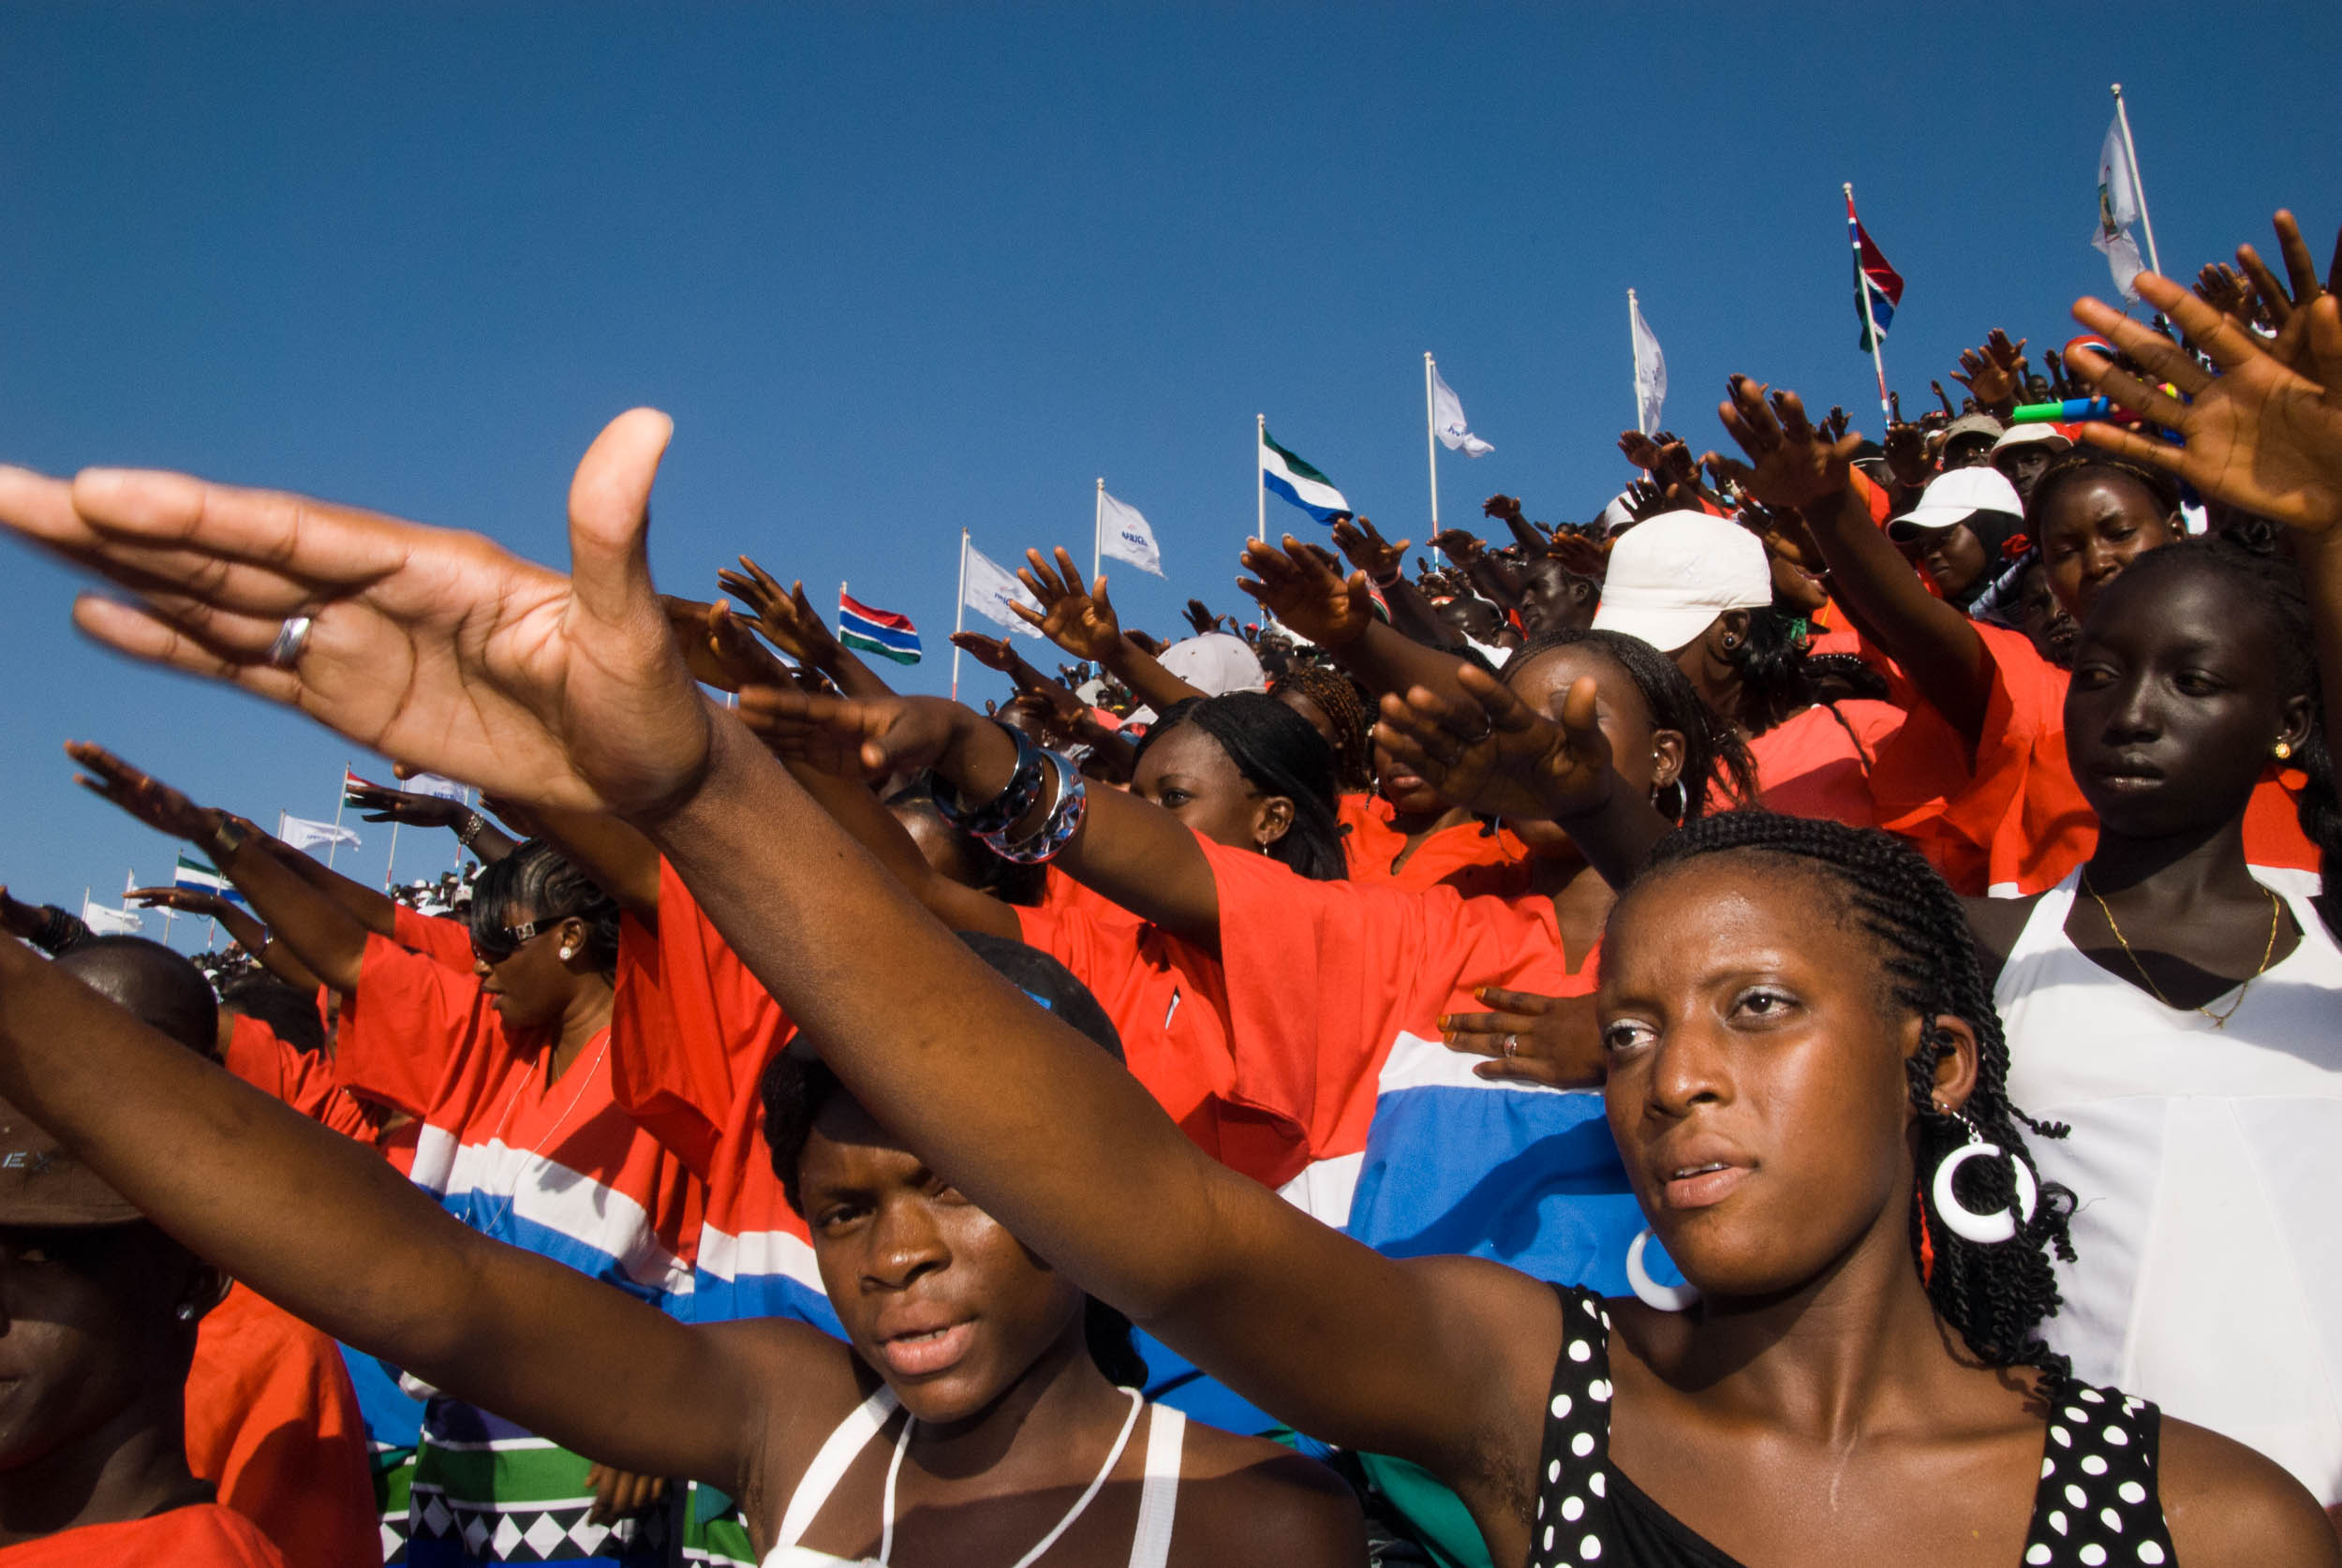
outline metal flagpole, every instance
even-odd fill
[[[1256,509],[1256,522],[1255,541],[1265,541],[1265,452],[1266,447],[1265,414],[1256,414],[1255,469]]]
[[[395,855],[400,824],[394,817],[393,823],[393,836],[390,843],[385,873],[384,890],[387,894],[394,885],[394,870]]]
[[[2146,198],[2121,85],[2118,81],[2112,87],[2133,188],[2138,200],[2141,219],[2146,242],[2149,269],[2160,275],[2159,259]]]
[[[1102,475],[1096,481],[1097,496],[1093,520],[1093,560],[1091,576],[1093,584],[1101,570],[1103,519],[1104,483]]]
[[[332,868],[338,845],[338,840],[346,802],[347,780],[349,775],[348,763],[346,759],[344,780],[337,781],[336,799],[336,810],[334,825],[336,831],[334,841],[329,841],[328,867]]]
[[[1433,563],[1444,566],[1444,557],[1436,542],[1440,528],[1437,480],[1437,451],[1436,419],[1433,385],[1435,372],[1432,353],[1426,351],[1424,355],[1427,410],[1427,455],[1429,466]]]
[[[1628,293],[1630,318],[1630,363],[1634,380],[1634,395],[1636,406],[1636,429],[1646,436],[1652,433],[1644,427],[1644,417],[1640,400],[1639,365],[1639,347],[1635,325],[1637,314],[1637,292],[1630,287]]]
[[[966,605],[966,583],[968,568],[969,530],[963,525],[958,570],[957,605],[956,609],[955,638],[964,629],[964,616]],[[951,698],[956,702],[962,652],[955,639],[951,686]]]
[[[1843,185],[1848,208],[1850,238],[1854,255],[1857,285],[1876,374],[1882,418],[1890,420],[1890,400],[1884,377],[1881,346],[1873,313],[1870,280],[1862,265],[1860,239],[1850,182]]]

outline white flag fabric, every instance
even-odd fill
[[[1013,603],[1020,603],[1039,613],[1040,605],[1015,576],[986,557],[971,544],[966,544],[964,568],[966,606],[1013,631],[1041,640],[1042,633],[1008,608]]]
[[[1641,313],[1634,291],[1629,289],[1630,325],[1634,360],[1634,373],[1638,412],[1638,430],[1647,436],[1661,429],[1661,413],[1668,387],[1666,365],[1661,348]]]
[[[1451,451],[1462,451],[1467,457],[1476,458],[1492,451],[1493,447],[1472,433],[1458,397],[1443,379],[1434,364],[1431,374],[1434,431],[1441,443]]]
[[[1099,545],[1101,555],[1123,560],[1157,576],[1163,576],[1159,548],[1147,520],[1134,509],[1101,490],[1099,494]]]
[[[142,916],[137,911],[90,903],[83,906],[82,920],[91,931],[99,935],[137,935],[142,930]]]
[[[467,799],[467,787],[455,781],[432,773],[417,773],[398,786],[406,791],[445,799],[460,801]]]
[[[2119,112],[2102,142],[2097,176],[2098,214],[2091,244],[2106,257],[2116,288],[2130,301],[2140,301],[2134,279],[2146,267],[2129,230],[2139,220],[2138,178],[2126,146]]]
[[[280,838],[291,848],[306,851],[332,846],[360,847],[361,839],[354,830],[330,822],[285,816]]]

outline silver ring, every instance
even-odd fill
[[[1517,1057],[1519,1047],[1518,1034],[1508,1033],[1504,1039],[1502,1055],[1507,1059]]]
[[[293,668],[304,647],[314,626],[314,618],[306,614],[296,614],[284,620],[265,656],[268,665],[280,670],[289,670]]]

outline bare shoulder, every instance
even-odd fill
[[[693,1328],[730,1376],[741,1386],[756,1390],[756,1429],[749,1438],[735,1492],[749,1518],[778,1518],[781,1505],[794,1490],[828,1435],[876,1388],[878,1380],[844,1343],[803,1323],[765,1317],[711,1324]]]
[[[1357,1501],[1346,1484],[1327,1466],[1271,1441],[1235,1434],[1190,1422],[1184,1445],[1170,1561],[1174,1568],[1201,1568],[1205,1565],[1256,1563],[1280,1568],[1354,1568],[1365,1560],[1363,1524]]]
[[[1964,897],[1961,899],[1987,985],[1994,983],[2038,901],[2038,894],[2017,898]]]
[[[2188,1568],[2244,1568],[2247,1565],[2302,1565],[2305,1568],[2342,1568],[2342,1547],[2324,1510],[2302,1484],[2272,1460],[2246,1446],[2196,1426],[2168,1416],[2161,1420],[2159,1478],[2160,1499],[2177,1562]]]

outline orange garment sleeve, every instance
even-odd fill
[[[363,1142],[374,1142],[378,1119],[336,1080],[333,1065],[323,1055],[300,1050],[284,1042],[262,1020],[241,1014],[233,1017],[230,1038],[221,1064],[232,1074],[332,1130]]]
[[[452,1062],[476,1038],[499,1028],[499,1019],[477,981],[378,935],[369,935],[362,959],[359,983],[343,1006],[335,1046],[334,1075],[344,1088],[421,1117],[431,1114]]]
[[[76,1528],[0,1549],[0,1568],[308,1568],[290,1563],[247,1517],[219,1504],[196,1504],[140,1519]],[[372,1556],[357,1560],[362,1565],[379,1561],[378,1540],[368,1545]]]
[[[186,1442],[189,1469],[215,1486],[220,1502],[250,1519],[278,1547],[289,1568],[335,1568],[379,1560],[380,1543],[363,1417],[335,1341],[238,1283],[201,1323],[186,1388]]]
[[[393,939],[402,946],[422,954],[464,975],[474,974],[474,960],[468,923],[423,914],[404,904],[394,904]]]

